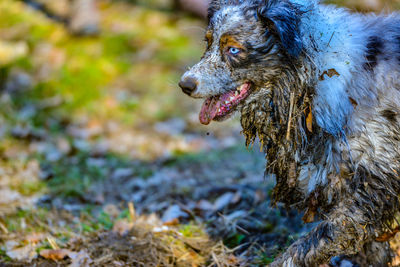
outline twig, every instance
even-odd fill
[[[292,121],[292,114],[294,106],[294,92],[291,92],[290,97],[290,107],[289,114],[288,125],[286,139],[288,142],[290,139],[290,133]]]
[[[4,224],[0,222],[0,229],[6,234],[10,233],[9,232],[5,225]]]
[[[335,33],[335,31],[334,31],[331,36],[329,42],[328,41],[327,47],[329,47],[333,37]]]
[[[134,222],[136,217],[135,212],[135,210],[133,202],[129,202],[128,205],[129,212],[131,221]]]
[[[47,237],[47,239],[49,243],[53,250],[56,250],[61,248],[59,247],[54,239],[55,238],[49,237]]]

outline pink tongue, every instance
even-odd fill
[[[207,125],[214,119],[217,114],[221,103],[218,96],[214,97],[211,97],[205,100],[205,101],[202,106],[199,116],[199,119],[202,124]]]

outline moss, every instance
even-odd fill
[[[27,196],[34,195],[34,194],[44,192],[46,187],[46,184],[42,182],[38,181],[27,181],[29,182],[25,182],[17,186],[11,188],[16,190],[23,195]]]
[[[206,236],[207,235],[204,231],[204,230],[201,226],[193,224],[189,224],[185,225],[181,225],[179,229],[179,232],[185,237],[190,238]]]

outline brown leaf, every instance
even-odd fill
[[[71,253],[71,251],[67,249],[45,249],[40,252],[40,256],[44,257],[45,259],[49,259],[54,261],[58,261],[62,260],[66,257]]]
[[[6,252],[9,257],[15,260],[23,261],[27,261],[29,262],[36,257],[37,253],[36,252],[36,248],[37,247],[30,244],[24,247],[16,248]]]
[[[316,211],[314,209],[310,208],[308,208],[306,213],[304,215],[302,219],[304,223],[310,223],[315,221],[315,219]]]
[[[120,220],[116,221],[113,227],[112,231],[121,234],[119,235],[123,235],[127,233],[132,229],[133,225],[133,223],[130,223],[128,220],[124,219],[125,220]]]
[[[380,242],[384,242],[388,241],[394,237],[399,231],[400,233],[400,227],[397,227],[390,232],[386,232],[376,238],[376,241]]]
[[[46,238],[46,235],[42,233],[32,233],[28,235],[27,235],[25,239],[27,242],[35,244],[38,243]]]
[[[313,119],[313,116],[311,110],[310,111],[306,119],[306,125],[309,132],[312,133],[313,131],[312,123]]]
[[[329,69],[326,71],[324,71],[320,77],[321,82],[322,81],[325,80],[324,74],[325,75],[326,75],[330,78],[332,78],[334,76],[340,76],[340,74],[334,69]]]
[[[175,226],[179,224],[179,219],[177,218],[175,218],[171,220],[164,223],[163,225],[170,226]]]

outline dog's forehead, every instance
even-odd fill
[[[240,28],[243,24],[245,20],[243,11],[240,5],[232,5],[221,8],[218,12],[217,11],[214,15],[209,24],[210,28],[216,36],[221,36],[223,33]]]

